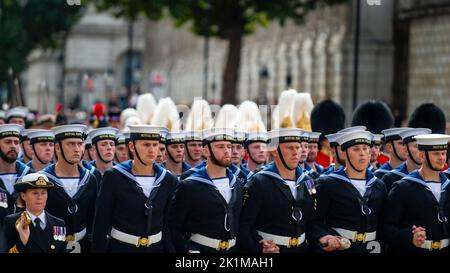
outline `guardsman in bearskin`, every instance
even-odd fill
[[[345,159],[346,163],[345,167],[326,176],[321,177],[317,187],[317,205],[316,210],[319,221],[328,226],[327,233],[320,235],[322,236],[326,234],[344,237],[351,241],[351,245],[347,252],[378,253],[382,250],[378,241],[377,232],[379,228],[381,212],[387,195],[387,191],[383,182],[376,177],[367,168],[370,157],[370,147],[372,138],[372,134],[367,131],[355,131],[357,132],[344,133],[336,139],[341,148],[341,154]]]
[[[402,139],[400,135],[401,132],[411,128],[392,128],[381,131],[384,134],[383,141],[388,152],[389,152],[390,160],[384,164],[374,173],[378,178],[382,179],[383,176],[392,170],[396,168],[406,161],[407,152],[404,146],[403,147]]]
[[[425,134],[431,134],[431,130],[426,128],[418,128],[416,129],[408,129],[401,132],[400,135],[402,139],[402,142],[405,147],[407,151],[407,160],[396,168],[391,171],[387,173],[383,176],[382,180],[385,184],[389,192],[393,184],[414,171],[420,167],[422,163],[419,156],[419,152],[416,140],[415,141],[414,136]]]
[[[15,124],[5,124],[0,126],[0,187],[7,193],[0,193],[2,196],[2,200],[3,208],[8,208],[9,214],[17,212],[16,200],[20,194],[13,188],[17,180],[30,172],[30,167],[17,160],[19,151],[19,139],[22,126]]]
[[[115,152],[115,148],[116,134],[118,133],[118,129],[110,127],[104,127],[102,128],[94,129],[89,132],[90,137],[92,142],[92,148],[96,155],[96,160],[90,162],[102,175],[109,169],[113,167],[113,163]],[[102,181],[98,181],[100,187],[100,182]]]
[[[240,221],[240,231],[238,235],[239,248],[245,252],[262,253],[295,252],[306,252],[310,250],[310,246],[306,243],[316,231],[313,221],[315,215],[313,201],[313,196],[316,192],[313,180],[305,174],[299,166],[300,154],[300,140],[301,130],[296,128],[283,128],[269,132],[269,148],[275,162],[267,164],[264,169],[253,175],[245,186],[244,195],[244,202]]]
[[[201,168],[186,179],[181,181],[178,185],[174,195],[169,222],[176,251],[181,253],[194,252],[210,253],[225,252],[235,252],[236,236],[239,230],[239,218],[242,205],[242,185],[238,182],[236,177],[228,168],[231,162],[231,142],[233,138],[233,129],[212,128],[203,132],[203,138],[204,154],[207,158],[205,167]]]
[[[121,163],[126,161],[130,159],[129,156],[128,152],[128,148],[126,147],[125,136],[123,133],[119,133],[116,135],[115,146],[115,151],[114,160],[116,164]]]
[[[326,168],[332,163],[334,159],[331,154],[333,149],[330,147],[329,142],[325,135],[333,134],[343,129],[345,125],[345,121],[346,117],[343,108],[338,104],[331,100],[324,100],[316,105],[313,109],[311,113],[311,126],[313,132],[321,132],[322,134],[319,139],[318,152],[316,162],[325,168]]]
[[[52,215],[45,210],[48,192],[54,185],[45,175],[37,173],[33,173],[23,176],[14,186],[15,190],[20,193],[21,198],[25,201],[26,211],[10,215],[5,218],[5,234],[7,246],[10,253],[62,253],[66,252],[66,229],[64,221]]]
[[[45,168],[54,162],[52,161],[54,154],[54,133],[50,130],[43,130],[37,129],[27,134],[33,151],[32,160],[28,162],[27,166],[31,168],[32,172],[37,172]]]
[[[450,139],[450,135],[432,134],[414,136],[420,152],[419,156],[422,164],[419,170],[414,171],[393,185],[388,197],[383,216],[382,234],[388,245],[388,251],[399,252],[427,253],[444,251],[448,253],[450,225],[448,219],[450,215],[450,181],[440,170],[444,167],[446,159],[448,143]]]
[[[129,146],[136,158],[116,165],[111,169],[105,172],[97,203],[93,231],[93,251],[100,252],[160,253],[165,252],[173,252],[170,233],[167,227],[168,212],[174,189],[178,182],[176,177],[154,162],[159,148],[161,127],[148,125],[130,125],[130,141]]]
[[[446,126],[446,120],[444,112],[438,107],[432,103],[426,103],[417,107],[411,115],[408,123],[408,127],[415,128],[426,128],[431,129],[433,134],[445,134]]]
[[[55,186],[53,190],[49,192],[48,197],[46,210],[53,215],[62,219],[65,221],[67,229],[66,239],[68,243],[67,247],[70,253],[88,252],[90,249],[90,238],[97,194],[97,180],[88,170],[82,167],[80,163],[82,158],[84,142],[87,128],[85,125],[75,124],[53,127],[52,131],[55,135],[55,149],[59,160],[55,163],[42,170],[40,173],[45,174]]]

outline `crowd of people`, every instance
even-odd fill
[[[408,121],[407,127],[394,128],[394,117],[389,107],[381,101],[368,101],[358,106],[347,124],[344,109],[333,100],[324,100],[314,106],[309,94],[288,90],[282,92],[270,118],[270,131],[254,101],[245,101],[237,106],[225,104],[215,116],[206,100],[195,100],[186,118],[182,117],[171,97],[160,99],[157,104],[151,93],[140,95],[136,107],[112,111],[106,116],[104,104],[94,105],[90,122],[69,122],[64,118],[46,115],[32,122],[26,107],[11,107],[0,120],[0,251],[12,253],[64,252],[77,253],[101,252],[158,253],[320,253],[334,252],[387,253],[410,252],[426,253],[448,251],[450,206],[447,153],[450,136],[445,134],[446,124],[445,113],[434,104],[424,104],[415,109]]]

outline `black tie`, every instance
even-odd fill
[[[40,226],[41,222],[42,222],[40,218],[36,218],[34,221],[36,230],[38,231],[42,231],[41,224]]]

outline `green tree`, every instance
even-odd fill
[[[0,0],[0,84],[5,83],[11,77],[15,78],[21,72],[26,68],[28,55],[35,49],[51,49],[58,48],[61,44],[73,25],[80,19],[85,6],[69,5],[65,0]]]

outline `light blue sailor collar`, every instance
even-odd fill
[[[20,178],[27,174],[30,170],[31,168],[25,164],[20,161],[16,161],[16,164],[17,178]]]
[[[42,173],[46,175],[48,178],[52,180],[61,187],[63,187],[63,183],[60,180],[56,175],[55,168],[55,164],[52,164],[37,173]],[[88,170],[78,165],[77,165],[80,175],[80,179],[78,188],[80,188],[85,184],[88,182],[89,174]]]
[[[187,178],[186,180],[191,180],[207,184],[216,188],[217,188],[210,177],[209,176],[206,171],[206,167],[202,167],[197,171]],[[229,180],[230,185],[229,183],[231,189],[233,189],[237,180],[235,175],[234,174],[230,169],[226,168],[226,175]]]
[[[248,180],[253,174],[253,172],[241,165],[240,170],[241,168],[241,170],[247,177]]]
[[[386,173],[392,171],[390,170],[394,170],[393,169],[389,162],[387,162],[381,166],[378,170],[375,171],[381,173]]]
[[[308,174],[312,172],[314,172],[314,171],[310,165],[306,162],[303,163],[305,172]]]
[[[82,164],[84,167],[85,168],[92,174],[93,174],[96,168],[89,162],[83,159],[82,162]]]
[[[349,183],[352,185],[351,181],[348,177],[344,167],[342,165],[342,168],[340,168],[336,171],[329,174],[328,176],[331,177],[335,178],[344,182]],[[372,172],[367,169],[366,170],[366,188],[372,186],[377,180],[377,178]]]
[[[206,160],[203,160],[203,161],[190,169],[188,170],[191,170],[195,172],[206,166]]]
[[[277,179],[282,182],[282,183],[287,185],[287,184],[284,179],[280,175],[275,163],[273,162],[268,164],[260,171],[257,173],[259,174],[272,177]],[[296,182],[296,186],[298,186],[306,177],[307,179],[307,174],[304,172],[300,166],[297,166],[296,171],[296,175],[297,177]]]
[[[229,168],[233,173],[236,177],[240,174],[241,170],[241,169],[237,167],[234,163],[231,163],[229,167]]]
[[[391,172],[396,174],[397,175],[401,177],[405,177],[405,176],[409,175],[409,171],[408,173],[406,162],[403,163],[396,168],[391,171]]]
[[[418,170],[415,170],[407,176],[402,179],[419,184],[425,187],[429,190],[431,190],[430,189],[426,182],[421,176]],[[441,190],[444,191],[449,186],[450,182],[450,181],[441,171],[439,175],[440,176],[441,184]]]
[[[115,165],[113,168],[126,176],[131,180],[137,183],[138,183],[136,178],[134,174],[132,172],[132,160],[129,160]],[[167,170],[160,166],[156,163],[153,163],[153,168],[155,172],[155,180],[154,185],[155,187],[159,186],[164,178],[168,172]]]

